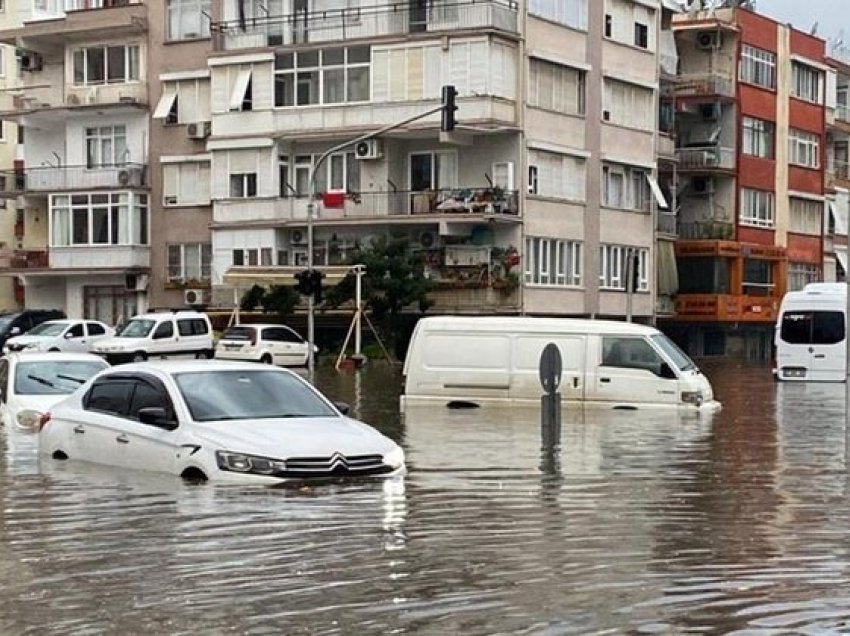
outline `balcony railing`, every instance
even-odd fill
[[[735,97],[735,85],[734,81],[731,77],[714,73],[705,73],[699,74],[680,75],[672,87],[675,94],[680,97],[716,96]]]
[[[66,12],[79,11],[89,11],[138,4],[142,4],[141,0],[30,0],[32,6],[29,12],[29,16],[25,21],[34,21],[58,19],[65,17]]]
[[[778,311],[779,300],[771,296],[760,296],[717,294],[680,294],[676,300],[676,314],[678,318],[686,320],[701,321],[768,323],[775,323]]]
[[[837,104],[835,112],[835,119],[846,123],[850,123],[850,107],[846,104]]]
[[[148,183],[147,166],[142,164],[126,163],[128,164],[90,167],[84,166],[62,166],[54,167],[46,166],[26,169],[22,171],[7,171],[0,174],[0,193],[8,196],[31,192],[54,192],[79,189],[136,188],[146,187]]]
[[[702,146],[698,147],[680,148],[676,150],[676,156],[680,170],[734,170],[735,166],[735,154],[734,149],[716,146]]]
[[[516,0],[458,0],[450,3],[430,3],[427,7],[419,8],[407,2],[389,3],[377,6],[294,13],[286,15],[258,17],[212,23],[211,30],[217,50],[235,50],[249,48],[350,40],[386,36],[450,31],[459,29],[472,30],[493,29],[509,33],[518,33],[518,4]]]
[[[684,223],[679,223],[678,234],[679,238],[686,240],[731,240],[734,236],[734,224],[728,221],[712,220],[704,221]]]
[[[15,250],[0,251],[0,269],[19,269],[23,270],[34,269],[45,269],[49,267],[49,255],[47,251]]]
[[[827,175],[832,178],[847,180],[850,179],[850,163],[833,159],[828,162]]]
[[[677,235],[677,215],[672,213],[659,211],[657,218],[657,231],[660,233],[675,236]]]

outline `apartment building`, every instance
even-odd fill
[[[826,180],[827,214],[824,231],[823,281],[833,282],[846,280],[848,269],[848,224],[850,217],[850,156],[847,151],[850,140],[850,103],[847,98],[850,87],[850,52],[833,42],[827,63],[832,69],[827,72],[826,115]]]
[[[740,7],[678,14],[673,22],[680,62],[673,100],[676,114],[679,215],[677,251],[679,284],[674,317],[661,323],[696,355],[742,354],[759,360],[768,358],[779,303],[784,292],[822,278],[823,253],[825,130],[826,61],[824,41]]]
[[[0,270],[10,266],[15,256],[15,250],[20,247],[19,230],[16,207],[14,202],[0,196]],[[18,70],[15,55],[15,48],[0,44],[0,110],[9,110],[12,105],[12,97],[6,89],[9,84],[15,80]],[[0,119],[0,179],[13,169],[17,145],[17,128],[13,122]],[[13,277],[0,277],[0,312],[17,309],[21,304],[23,289],[18,280]],[[0,2],[0,17],[9,9]]]

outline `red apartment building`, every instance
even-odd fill
[[[679,238],[676,244],[679,285],[674,316],[661,324],[694,355],[741,355],[754,359],[768,359],[779,304],[784,293],[822,278],[824,208],[826,54],[824,41],[745,9],[731,8],[676,16],[673,23],[679,54],[679,74],[671,96],[677,120],[677,187],[679,206]]]

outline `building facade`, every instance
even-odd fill
[[[675,16],[673,26],[680,58],[679,74],[672,98],[677,122],[679,237],[676,247],[679,281],[675,318],[661,323],[696,355],[741,354],[754,359],[768,359],[778,307],[784,292],[822,278],[825,197],[826,89],[828,70],[824,41],[742,8],[708,10]]]

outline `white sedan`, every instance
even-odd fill
[[[340,409],[299,376],[289,370],[246,363],[214,361],[153,361],[125,365],[105,371],[53,409],[42,421],[40,451],[59,460],[69,458],[135,469],[169,472],[190,480],[249,481],[257,483],[277,483],[285,479],[396,475],[405,471],[404,452],[396,443],[364,423],[348,418]]]
[[[215,358],[234,360],[248,360],[284,366],[305,366],[308,361],[309,344],[297,333],[286,325],[272,324],[240,324],[228,328],[216,345]],[[318,350],[314,345],[314,352]]]
[[[114,335],[114,330],[102,322],[96,321],[70,320],[51,320],[40,324],[29,330],[26,334],[10,338],[4,346],[4,352],[31,351],[48,351],[89,352],[94,343]]]
[[[109,366],[103,359],[92,354],[23,352],[7,354],[0,359],[0,421],[2,425],[31,431],[36,430],[41,416],[57,403],[63,400],[96,374]]]

